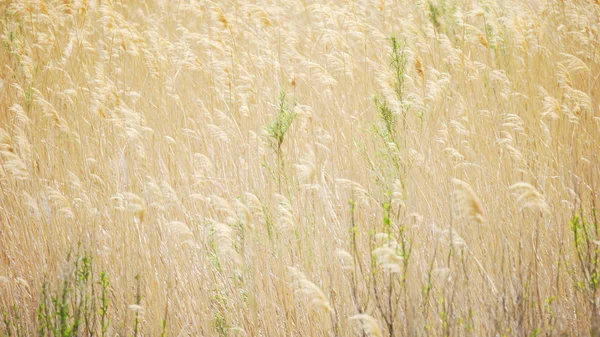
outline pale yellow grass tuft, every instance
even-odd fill
[[[314,152],[311,146],[307,145],[307,149],[304,156],[296,166],[299,181],[303,186],[310,187],[314,181],[316,172],[316,157]]]
[[[242,256],[236,251],[235,246],[235,234],[232,228],[225,224],[218,222],[213,222],[212,226],[213,236],[218,249],[221,261],[226,262],[230,262],[233,266],[237,267],[242,264]]]
[[[276,222],[278,229],[284,232],[292,232],[295,228],[293,212],[293,208],[288,199],[284,196],[279,194],[275,194],[274,197],[276,204],[277,218]]]
[[[383,334],[377,320],[370,315],[366,314],[358,314],[349,318],[352,320],[359,320],[361,328],[369,337],[383,337]]]
[[[354,267],[354,257],[348,252],[342,249],[336,249],[335,253],[341,265],[342,269],[347,270],[352,270]]]
[[[403,189],[404,189],[400,180],[396,179],[393,184],[392,186],[391,205],[392,209],[398,212],[402,209],[406,208],[404,201]]]
[[[126,211],[132,213],[134,216],[140,223],[144,221],[146,214],[146,203],[139,195],[130,192],[126,192],[123,194],[126,200]]]
[[[485,220],[483,208],[480,200],[469,184],[461,180],[455,178],[451,180],[455,186],[454,195],[457,206],[458,214],[462,217],[466,217],[477,223],[483,223]]]
[[[136,313],[137,314],[143,314],[144,308],[140,305],[134,304],[132,304],[128,306],[128,309]]]
[[[394,242],[391,242],[384,245],[373,250],[373,254],[382,268],[392,273],[399,273],[403,270],[401,268],[403,258],[399,254],[399,249],[398,244]]]
[[[288,270],[293,279],[292,283],[296,293],[299,293],[306,296],[309,300],[309,305],[316,309],[321,309],[329,312],[333,312],[333,309],[327,297],[319,287],[315,284],[306,278],[304,274],[296,268],[292,267],[288,267]]]
[[[166,228],[168,232],[172,237],[175,241],[181,244],[188,244],[192,243],[194,236],[192,232],[188,226],[184,222],[178,221],[171,221],[166,224]]]
[[[528,209],[537,210],[545,214],[550,213],[549,207],[545,200],[544,196],[533,186],[531,184],[523,182],[513,184],[509,188],[513,193],[516,197],[516,201],[520,209]]]

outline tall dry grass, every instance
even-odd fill
[[[17,1],[1,3],[0,102],[0,300],[3,311],[18,307],[25,336],[36,332],[36,312],[42,283],[61,274],[66,254],[79,245],[92,254],[96,270],[105,270],[110,283],[109,335],[133,334],[139,316],[140,334],[159,336],[166,307],[168,335],[220,336],[561,336],[600,335],[598,238],[592,211],[600,196],[600,3],[592,1],[470,1],[458,0],[353,2],[257,1]],[[289,129],[272,130],[289,122]]]

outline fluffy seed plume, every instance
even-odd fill
[[[219,253],[220,260],[225,261],[229,261],[235,266],[239,266],[242,262],[242,257],[238,253],[235,248],[235,242],[234,233],[233,229],[229,226],[225,224],[218,222],[213,222],[212,228],[213,236],[215,242],[217,246]]]
[[[122,195],[124,195],[126,202],[126,211],[132,213],[138,222],[141,223],[143,222],[146,214],[146,204],[144,200],[138,195],[130,192],[126,192]]]
[[[516,197],[516,201],[518,205],[519,203],[521,209],[528,209],[537,210],[543,213],[548,213],[550,212],[548,204],[546,202],[544,197],[535,187],[528,183],[524,182],[520,182],[512,185],[509,189]]]
[[[374,249],[373,252],[382,268],[392,273],[401,273],[401,266],[403,258],[399,254],[398,245],[394,242],[383,245],[384,246]]]
[[[335,252],[336,255],[339,260],[343,270],[350,270],[354,268],[354,259],[352,255],[348,252],[345,250],[341,249],[337,249]]]
[[[296,268],[292,267],[288,267],[288,270],[293,279],[292,283],[296,293],[299,293],[306,296],[309,300],[309,304],[312,308],[324,310],[329,312],[333,312],[333,308],[330,304],[329,300],[323,291],[315,284],[306,278],[304,274]]]
[[[483,209],[480,200],[468,183],[458,179],[452,179],[452,183],[455,185],[454,196],[457,206],[457,211],[461,217],[466,217],[475,222],[480,223],[484,222],[485,220]]]
[[[316,169],[316,163],[315,165],[316,159],[315,154],[311,147],[307,145],[307,151],[305,155],[296,166],[299,182],[304,186],[309,186],[314,180]]]
[[[130,310],[136,313],[137,314],[143,314],[143,307],[139,305],[135,304],[132,304],[128,306],[129,310]]]
[[[396,179],[393,184],[392,188],[391,203],[392,209],[398,212],[401,208],[405,208],[406,207],[404,201],[403,191],[403,187],[401,181],[398,179]]]
[[[178,221],[171,221],[165,225],[170,235],[181,244],[191,243],[193,239],[193,233],[185,223]]]
[[[275,194],[276,206],[278,217],[276,222],[278,227],[281,231],[288,232],[293,231],[294,227],[293,210],[289,200],[285,197],[279,194]]]
[[[370,337],[382,337],[383,335],[378,323],[377,320],[370,315],[366,314],[355,315],[349,318],[352,320],[359,320],[361,329]]]

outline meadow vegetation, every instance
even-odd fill
[[[600,186],[600,5],[599,1],[533,0],[231,1],[7,0],[0,8],[0,336],[25,336],[600,336],[600,222],[597,217]]]

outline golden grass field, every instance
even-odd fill
[[[10,336],[600,336],[600,231],[595,213],[600,191],[600,2],[543,0],[247,1],[11,0],[0,3],[1,27],[0,84],[0,334]]]

